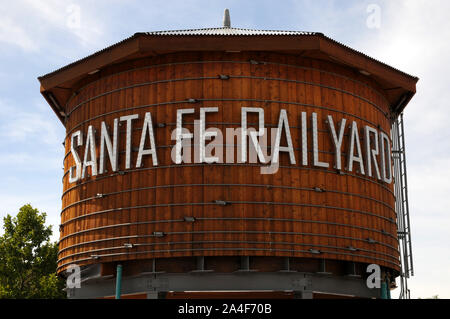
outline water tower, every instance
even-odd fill
[[[400,277],[401,297],[408,298],[407,279],[412,273],[412,264],[402,112],[416,91],[417,78],[400,71],[317,32],[256,30],[233,28],[226,13],[223,27],[216,28],[138,33],[98,52],[39,78],[42,94],[66,128],[62,204],[58,262],[58,273],[63,277],[68,265],[79,265],[82,270],[81,288],[67,290],[70,298],[109,298],[115,296],[117,281],[121,286],[121,297],[137,298],[240,297],[322,298],[327,297],[385,297]],[[279,154],[277,173],[263,175],[261,168],[268,164],[240,157],[253,143],[250,135],[244,139],[224,137],[221,146],[234,154],[230,161],[174,161],[175,144],[183,137],[183,147],[197,145],[194,139],[196,122],[204,126],[200,133],[216,127],[222,132],[246,126],[257,131],[261,124],[279,135],[278,148],[268,145],[265,151]],[[381,289],[367,288],[368,265],[380,266]],[[199,143],[211,141],[203,135]],[[176,134],[182,126],[186,135]]]

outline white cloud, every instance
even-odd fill
[[[444,12],[450,11],[450,1],[414,1],[404,0],[379,2],[382,9],[382,21],[380,29],[366,31],[366,37],[356,44],[358,49],[390,65],[420,78],[417,87],[417,93],[405,110],[405,124],[408,171],[409,201],[411,216],[412,242],[415,267],[415,276],[410,279],[410,286],[413,297],[430,297],[437,294],[444,298],[450,298],[450,249],[448,245],[450,239],[448,209],[450,205],[450,148],[448,142],[450,114],[447,109],[450,98],[447,75],[450,71],[450,44],[447,40],[450,35],[450,21]]]
[[[447,153],[447,157],[430,159],[430,161],[421,165],[416,164],[409,167],[409,192],[414,195],[419,195],[421,197],[411,198],[415,208],[423,211],[430,210],[430,213],[441,213],[447,216],[448,214],[447,208],[450,207],[450,197],[447,195],[450,194],[450,185],[449,181],[450,173],[450,155]]]
[[[61,173],[63,165],[61,158],[56,158],[57,155],[63,155],[54,153],[50,154],[35,154],[30,151],[13,151],[6,154],[2,154],[0,158],[0,166],[19,173],[29,175],[37,172],[41,173],[44,171],[54,171],[56,168],[61,167]]]
[[[448,60],[450,56],[450,45],[445,39],[450,39],[450,21],[443,12],[448,12],[450,8],[450,1],[435,1],[431,2],[422,0],[412,1],[404,0],[400,1],[384,1],[382,7],[382,27],[378,30],[367,33],[367,37],[363,42],[362,46],[367,53],[384,62],[420,78],[417,87],[417,93],[408,107],[407,111],[408,117],[408,126],[413,134],[424,134],[435,135],[447,127],[447,123],[450,119],[450,114],[447,110],[447,103],[449,95],[447,75],[450,71]]]
[[[60,44],[60,40],[66,38],[65,41],[71,41],[78,40],[78,44],[84,47],[96,48],[100,39],[103,34],[103,28],[95,4],[90,1],[79,1],[75,4],[73,1],[39,0],[20,0],[8,3],[8,6],[3,6],[0,10],[0,42],[16,45],[25,51],[35,51],[45,47],[53,46],[56,38]],[[68,49],[58,44],[60,53]],[[73,43],[72,48],[77,47]]]
[[[2,42],[7,44],[11,44],[17,46],[26,51],[37,51],[38,45],[27,33],[22,27],[15,22],[9,17],[4,16],[0,16],[0,43]]]
[[[39,20],[44,21],[48,28],[55,27],[71,33],[78,37],[82,45],[87,46],[93,46],[98,38],[103,34],[102,29],[99,24],[98,14],[94,15],[98,18],[93,19],[91,13],[95,7],[93,6],[92,2],[82,2],[74,3],[73,1],[39,0],[24,0],[25,5],[33,9],[33,11],[39,19]]]
[[[54,146],[59,145],[64,137],[59,122],[48,119],[49,111],[41,111],[37,106],[34,110],[29,108],[24,111],[19,107],[14,107],[5,102],[0,100],[0,113],[2,124],[0,127],[0,142],[9,144],[34,140],[35,141],[41,141],[49,145]]]

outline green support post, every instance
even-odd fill
[[[116,290],[115,297],[116,299],[120,299],[121,297],[121,290],[122,272],[122,266],[120,263],[118,266],[117,264],[117,268],[116,285]]]

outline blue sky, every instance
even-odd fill
[[[43,75],[125,38],[136,32],[211,27],[221,26],[224,7],[230,9],[232,26],[243,28],[318,31],[384,62],[420,78],[416,95],[405,110],[405,123],[415,276],[409,281],[413,297],[429,297],[437,294],[442,298],[450,298],[450,215],[447,209],[450,205],[450,128],[450,114],[447,110],[450,93],[447,74],[450,70],[450,22],[447,15],[450,10],[450,2],[434,0],[360,1],[272,1],[193,1],[126,1],[114,0],[104,1],[16,0],[0,7],[0,215],[15,214],[22,205],[29,203],[48,214],[48,223],[54,225],[54,241],[58,237],[57,228],[61,206],[63,145],[64,128],[40,94],[37,76]],[[367,21],[373,11],[367,11],[373,3],[379,10],[379,25],[371,28]]]

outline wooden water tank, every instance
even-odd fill
[[[198,117],[200,107],[218,107],[219,112],[208,114],[207,127],[219,127],[225,132],[226,127],[239,127],[241,122],[241,107],[264,107],[266,127],[277,126],[280,109],[287,109],[294,150],[300,150],[301,112],[318,113],[318,124],[321,161],[333,163],[333,146],[324,120],[330,113],[338,122],[342,117],[358,122],[361,127],[366,124],[378,125],[385,132],[390,132],[389,106],[385,97],[375,82],[333,63],[284,54],[262,53],[238,53],[192,52],[172,54],[126,62],[105,70],[101,78],[80,87],[77,95],[68,101],[65,169],[59,263],[60,270],[70,263],[87,264],[99,261],[90,256],[99,256],[102,262],[126,260],[189,256],[221,256],[225,255],[315,257],[309,249],[320,250],[320,258],[376,263],[398,270],[398,255],[393,186],[355,173],[341,175],[334,168],[320,169],[312,166],[290,165],[288,155],[281,153],[279,173],[262,176],[259,165],[244,163],[204,164],[175,164],[171,158],[171,133],[176,124],[176,110],[180,108],[195,108],[195,114],[184,116],[184,126],[193,132],[193,123]],[[86,133],[89,125],[100,131],[101,121],[113,123],[114,118],[131,114],[141,115],[133,123],[132,144],[138,146],[145,112],[152,112],[159,166],[153,166],[150,157],[145,159],[142,168],[125,169],[124,152],[119,155],[120,172],[103,174],[70,184],[68,180],[68,169],[75,164],[70,154],[71,135],[76,129]],[[125,128],[119,127],[120,150],[125,150]],[[131,163],[136,163],[137,149],[132,149]],[[218,205],[214,201],[225,201],[227,205]],[[227,75],[229,79],[221,79],[218,75]],[[185,221],[186,217],[193,217],[195,221]],[[132,244],[134,248],[126,248],[124,244]],[[263,61],[256,65],[249,61]],[[164,236],[152,236],[155,232]]]
[[[391,148],[390,134],[392,123],[414,94],[417,79],[370,58],[317,33],[247,33],[240,29],[218,28],[218,31],[137,34],[115,45],[40,78],[41,92],[66,127],[63,187],[58,264],[58,272],[62,273],[71,263],[83,266],[100,264],[107,268],[119,262],[133,264],[159,260],[168,269],[174,269],[190,258],[206,256],[219,269],[220,260],[242,256],[260,258],[259,269],[285,256],[298,261],[327,261],[338,263],[377,264],[397,275],[400,267],[393,183],[363,174],[356,165],[352,171],[335,168],[335,150],[326,119],[331,114],[336,126],[345,117],[348,126],[355,121],[363,145],[363,128],[367,125],[386,135]],[[183,115],[183,126],[193,132],[195,120],[199,120],[200,108],[217,107],[217,112],[206,113],[206,128],[237,128],[241,126],[242,107],[263,108],[266,128],[277,127],[281,110],[286,110],[296,161],[293,165],[287,153],[280,152],[280,168],[276,174],[261,174],[260,163],[174,163],[170,154],[175,143],[171,135],[177,124],[177,110],[191,108],[195,113]],[[129,168],[125,167],[128,125],[122,120],[118,129],[119,166],[115,172],[106,160],[106,172],[96,174],[88,167],[84,177],[73,183],[69,182],[70,168],[76,165],[71,149],[73,132],[81,131],[83,146],[76,149],[82,162],[84,157],[85,137],[91,125],[95,139],[95,154],[100,155],[102,122],[106,123],[110,133],[116,119],[133,114],[139,115],[132,123]],[[156,167],[151,156],[144,156],[141,167],[135,166],[146,112],[151,113],[158,163]],[[313,165],[314,148],[310,118],[313,113],[317,115],[318,158],[329,167]],[[307,164],[302,163],[302,112],[308,117]],[[345,127],[341,159],[346,162],[350,128]],[[255,127],[258,118],[248,114],[249,127]]]

